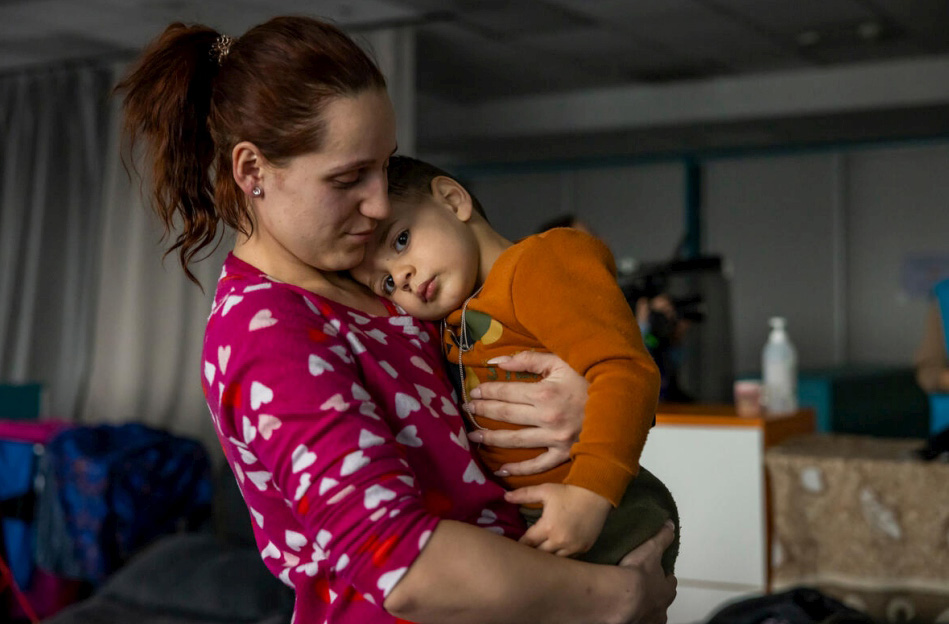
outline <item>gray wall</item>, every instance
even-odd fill
[[[908,364],[922,329],[926,300],[906,297],[900,290],[899,273],[905,253],[949,253],[949,144],[920,144],[866,147],[783,154],[778,153],[709,159],[703,162],[703,251],[725,256],[731,281],[735,371],[757,371],[769,315],[785,315],[803,368],[845,364]],[[620,166],[551,168],[545,171],[469,172],[464,175],[498,229],[513,239],[531,233],[542,221],[567,211],[581,215],[610,246],[616,255],[651,261],[667,259],[684,232],[685,176],[680,161]]]

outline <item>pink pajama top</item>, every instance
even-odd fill
[[[456,398],[442,366],[438,336],[431,325],[403,315],[375,317],[270,278],[231,254],[225,263],[206,330],[201,379],[218,436],[248,506],[261,557],[272,573],[296,591],[294,620],[297,624],[397,622],[381,605],[418,555],[441,517],[464,521],[516,539],[524,530],[515,508],[503,501],[503,488],[490,480],[470,452]]]

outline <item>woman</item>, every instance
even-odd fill
[[[171,25],[118,88],[125,92],[126,126],[133,143],[143,140],[152,169],[155,206],[168,227],[183,226],[174,246],[189,277],[188,262],[215,239],[219,220],[237,231],[237,243],[224,265],[204,340],[203,385],[221,442],[251,512],[260,553],[269,570],[296,590],[295,622],[391,622],[400,617],[418,622],[662,622],[675,591],[675,577],[664,578],[658,559],[673,537],[667,529],[628,556],[622,567],[594,566],[532,550],[513,541],[523,531],[515,511],[472,459],[431,327],[401,314],[351,280],[345,272],[359,262],[377,221],[388,214],[386,165],[396,148],[393,112],[380,71],[350,39],[330,25],[306,18],[275,18],[233,41],[204,26]],[[537,428],[517,443],[547,447],[551,432]],[[532,411],[522,391],[512,411],[529,424]],[[488,413],[498,405],[489,400],[474,409]]]

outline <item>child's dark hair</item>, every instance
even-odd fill
[[[282,166],[293,157],[322,149],[326,131],[323,109],[335,98],[357,95],[369,89],[385,89],[385,79],[373,61],[352,39],[331,24],[307,17],[276,17],[233,40],[206,26],[173,23],[149,46],[127,76],[115,88],[124,95],[125,130],[133,150],[140,141],[144,145],[146,163],[151,166],[152,202],[164,225],[166,235],[180,227],[180,232],[166,254],[176,250],[187,277],[196,282],[188,267],[196,254],[216,240],[219,222],[250,236],[253,227],[248,201],[232,177],[232,151],[237,142],[250,141],[275,165]]]
[[[390,198],[411,201],[416,201],[422,198],[431,196],[431,182],[434,178],[442,176],[458,180],[456,177],[435,166],[423,161],[407,156],[394,156],[390,158],[388,169],[388,193]],[[478,200],[463,183],[471,198],[473,207],[478,214],[487,221],[487,217],[483,208]]]

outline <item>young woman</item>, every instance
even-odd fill
[[[314,19],[273,18],[234,41],[204,26],[171,25],[118,87],[125,95],[126,126],[132,143],[143,142],[152,174],[154,205],[169,227],[181,229],[174,244],[185,269],[197,253],[215,240],[219,222],[237,231],[237,244],[223,267],[205,337],[201,379],[222,446],[249,506],[262,559],[272,572],[296,590],[295,622],[394,622],[398,617],[418,622],[664,622],[676,580],[663,574],[658,560],[673,536],[668,528],[628,556],[620,566],[598,566],[549,555],[514,542],[523,530],[515,508],[503,502],[503,490],[484,475],[472,457],[452,389],[441,363],[434,328],[403,315],[351,279],[346,272],[360,262],[378,221],[388,214],[386,165],[395,148],[394,116],[381,74],[371,60],[338,29]],[[584,393],[582,385],[570,380],[495,391],[486,385],[476,412],[535,425],[551,416],[551,405]],[[518,438],[485,438],[484,443],[550,447],[570,425],[556,429],[537,428]],[[561,363],[525,357],[511,365],[566,379],[570,374]],[[541,463],[563,461],[564,440]],[[537,397],[547,397],[546,407],[531,407]],[[508,405],[484,398],[514,399]],[[574,422],[583,408],[571,409]]]

